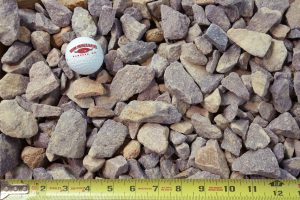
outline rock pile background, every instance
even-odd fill
[[[35,9],[19,9],[15,0],[0,0],[0,42],[6,47],[1,58],[0,102],[0,178],[34,179],[115,178],[230,178],[234,179],[249,178],[268,178],[299,179],[300,169],[300,71],[300,0],[92,0],[43,0],[35,5]],[[66,46],[73,39],[82,36],[92,37],[101,45],[106,55],[102,69],[96,73],[85,77],[74,73],[68,66],[64,57]]]

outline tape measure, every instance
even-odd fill
[[[4,180],[0,181],[1,185],[0,191],[0,199],[11,200],[19,199],[38,200],[49,200],[80,199],[84,200],[95,199],[116,200],[120,199],[141,200],[169,200],[173,199],[188,200],[212,199],[217,200],[247,199],[266,200],[273,199],[300,200],[300,180],[273,180],[269,179],[259,180],[250,179],[246,180],[203,180],[181,179],[161,179],[157,180],[141,179],[132,179],[110,180],[99,179],[97,180]]]

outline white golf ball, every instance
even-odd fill
[[[101,66],[102,65],[104,56],[103,55],[103,51],[101,47],[96,41],[91,38],[87,37],[80,37],[71,41],[67,46],[65,55],[66,61],[70,68],[74,71],[79,74],[86,75],[91,74],[97,71]]]

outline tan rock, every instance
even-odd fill
[[[90,106],[87,112],[87,116],[92,118],[99,117],[105,117],[105,118],[109,117],[113,117],[114,115],[114,111],[110,109],[108,109],[98,106],[92,106],[94,105]]]
[[[199,5],[203,5],[214,4],[215,2],[215,0],[194,0],[194,4],[195,3]]]
[[[279,24],[277,25],[273,27],[272,27],[270,31],[272,35],[274,38],[282,40],[286,38],[286,36],[290,30],[290,27],[283,24]]]
[[[112,77],[110,75],[107,71],[103,69],[104,70],[102,70],[97,74],[96,81],[99,83],[110,83],[112,81]]]
[[[125,159],[134,159],[138,157],[140,153],[141,148],[141,144],[137,141],[135,140],[131,140],[125,147],[123,151],[123,155]]]
[[[104,166],[105,160],[106,159],[100,159],[91,157],[90,155],[86,155],[83,160],[83,165],[88,171],[93,173],[98,171],[99,170]]]
[[[106,89],[99,83],[95,81],[88,78],[89,77],[84,77],[74,81],[72,84],[74,88],[74,97],[79,99],[96,96],[105,95],[106,93]]]
[[[80,7],[87,8],[87,1],[89,0],[58,0],[58,2],[72,10],[74,10],[75,7]]]
[[[147,42],[162,42],[164,39],[163,32],[162,30],[158,28],[153,28],[155,29],[151,29],[146,32],[145,37]]]
[[[18,95],[24,94],[26,90],[29,80],[29,78],[18,74],[8,73],[0,80],[0,97],[3,99],[9,99],[13,98]]]
[[[60,48],[64,43],[62,38],[62,34],[68,32],[70,32],[72,30],[70,26],[62,28],[60,32],[55,34],[51,36],[51,45],[56,48]]]
[[[192,133],[194,129],[192,123],[189,121],[181,121],[183,122],[179,122],[171,125],[170,127],[171,129],[180,133],[182,133],[186,135],[190,134]]]
[[[201,107],[196,106],[192,106],[187,110],[186,115],[189,119],[190,118],[195,114],[199,114],[208,118],[210,117],[210,113],[208,112],[209,111]]]
[[[270,49],[263,59],[263,64],[268,71],[272,72],[281,70],[285,60],[287,56],[287,50],[285,46],[283,41],[273,39],[272,42]]]
[[[21,154],[21,158],[25,164],[29,166],[32,169],[40,167],[45,163],[46,154],[45,153],[45,149],[41,148],[31,147],[32,146],[28,146],[24,148]]]
[[[203,107],[209,111],[209,112],[216,113],[219,109],[219,107],[221,103],[221,96],[219,90],[220,89],[216,89],[216,90],[206,97],[204,98],[204,102]]]
[[[256,71],[256,72],[251,74],[251,84],[253,88],[253,91],[258,95],[262,97],[264,97],[267,93],[269,88],[270,82],[269,77],[264,73],[260,71]]]

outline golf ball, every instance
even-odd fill
[[[104,56],[103,55],[103,51],[101,47],[96,41],[91,38],[87,37],[78,37],[70,42],[67,47],[65,55],[66,61],[70,68],[74,71],[79,74],[86,75],[91,74],[97,71],[101,66],[102,65]]]

